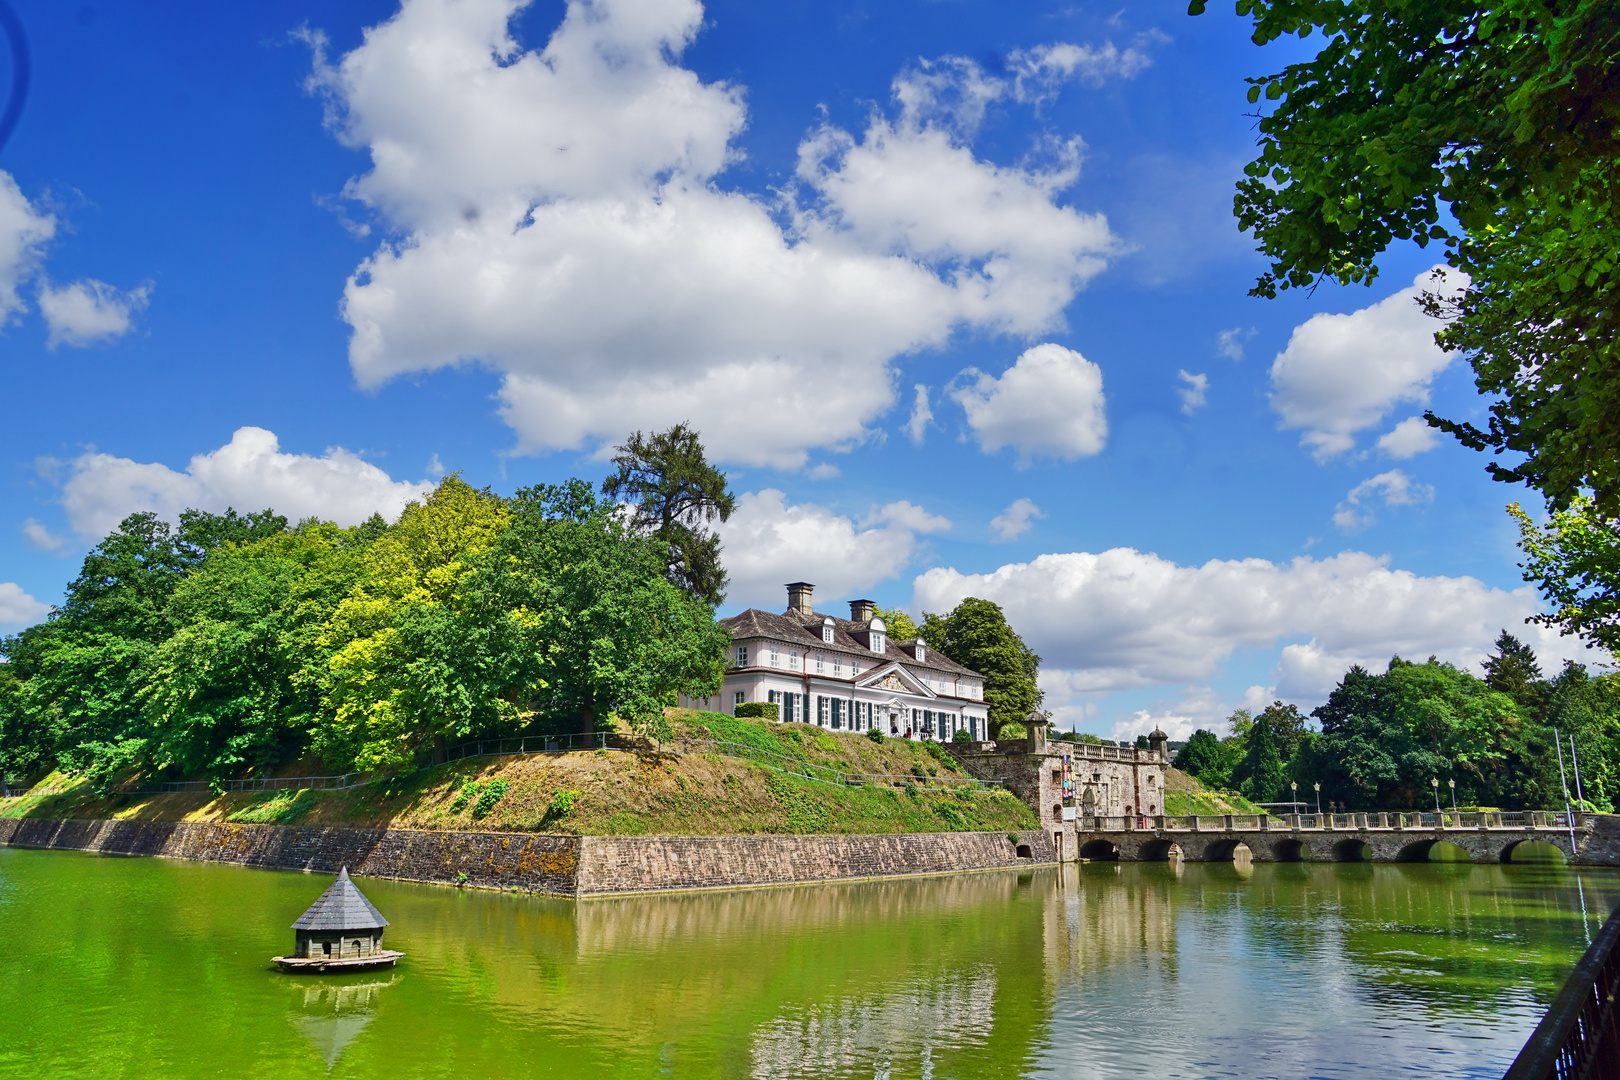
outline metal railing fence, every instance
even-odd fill
[[[447,753],[446,763],[472,757],[543,753],[557,753],[608,748],[611,732],[600,732],[557,735],[539,735],[498,739],[475,740],[450,748]]]
[[[1615,950],[1620,938],[1620,908],[1615,909],[1576,966],[1506,1074],[1504,1080],[1615,1080],[1620,1077],[1620,1021],[1616,1009],[1616,996],[1620,989],[1620,951]]]

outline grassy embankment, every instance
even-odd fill
[[[585,835],[699,835],[927,832],[1034,829],[1039,822],[1025,805],[1004,791],[947,792],[929,784],[931,778],[966,776],[940,748],[893,738],[882,741],[795,724],[777,724],[685,710],[669,710],[677,735],[743,743],[785,757],[858,773],[890,774],[910,779],[858,787],[824,784],[721,755],[601,751],[473,759],[423,770],[344,792],[313,792],[95,796],[85,784],[57,794],[8,801],[0,816],[15,817],[171,820],[450,830],[531,831]],[[307,769],[286,771],[284,775],[308,775]],[[52,776],[41,784],[69,782]]]
[[[1211,790],[1190,775],[1171,767],[1166,770],[1165,785],[1166,795],[1166,814],[1179,816],[1190,815],[1212,816],[1228,814],[1256,814],[1262,811],[1241,794]]]

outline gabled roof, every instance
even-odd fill
[[[906,647],[914,645],[914,641],[899,642],[887,637],[883,655],[873,654],[865,642],[852,635],[857,632],[866,633],[867,625],[833,616],[834,640],[830,645],[823,642],[820,631],[827,617],[818,611],[807,617],[795,612],[777,614],[751,608],[718,622],[732,632],[734,638],[764,638],[796,643],[805,648],[823,648],[853,654],[867,661],[902,664],[912,668],[924,668],[960,675],[983,677],[980,673],[955,662],[931,646],[926,648],[926,660],[918,661]]]
[[[927,685],[905,669],[904,665],[899,663],[889,663],[861,674],[855,681],[857,686],[876,688],[891,674],[900,678],[907,686],[907,693],[930,697],[938,697]]]
[[[390,925],[351,881],[345,865],[331,885],[291,927],[298,930],[332,930],[339,931],[377,929]]]

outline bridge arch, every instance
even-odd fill
[[[1137,857],[1139,861],[1165,861],[1183,855],[1182,850],[1178,844],[1172,840],[1160,838],[1145,843],[1139,848]]]
[[[1353,838],[1340,841],[1333,846],[1333,857],[1336,862],[1371,862],[1373,858],[1373,851],[1370,845],[1362,840]]]
[[[1397,855],[1397,862],[1447,862],[1460,863],[1473,861],[1473,856],[1465,849],[1451,842],[1439,839],[1427,839],[1414,842],[1403,847]]]
[[[1119,851],[1116,845],[1105,839],[1097,838],[1087,842],[1081,846],[1079,854],[1081,859],[1095,861],[1111,861],[1119,859]]]
[[[1252,853],[1248,846],[1240,840],[1232,839],[1214,841],[1206,850],[1205,860],[1212,862],[1235,862],[1241,857],[1251,857]]]
[[[1303,862],[1310,856],[1305,841],[1295,838],[1287,838],[1276,843],[1273,848],[1273,859],[1278,862]]]
[[[1567,863],[1567,858],[1562,848],[1556,844],[1543,840],[1526,839],[1515,841],[1507,845],[1500,854],[1500,862],[1507,863],[1554,865],[1563,865]]]

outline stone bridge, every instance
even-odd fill
[[[1188,861],[1231,861],[1244,858],[1262,862],[1329,861],[1401,862],[1450,857],[1488,864],[1545,859],[1555,847],[1566,862],[1588,865],[1620,866],[1620,815],[1575,814],[1544,812],[1447,814],[1239,815],[1187,817],[1083,818],[1077,822],[1076,849],[1082,860],[1163,861],[1177,856]]]

